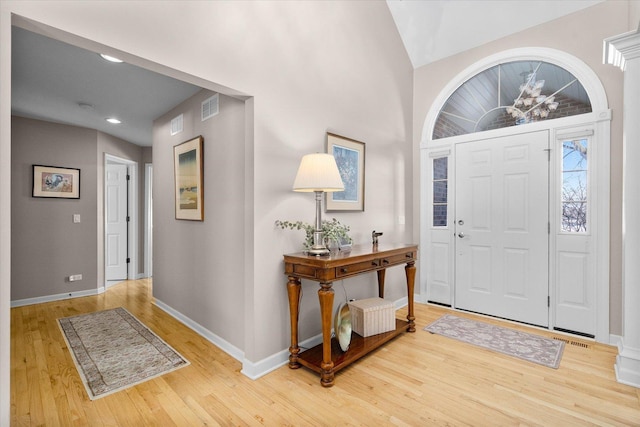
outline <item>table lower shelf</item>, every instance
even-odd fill
[[[349,348],[345,353],[341,350],[336,339],[332,338],[331,342],[332,352],[332,359],[334,363],[333,372],[336,372],[354,362],[399,335],[407,331],[409,323],[400,319],[396,319],[396,329],[391,331],[367,337],[363,337],[353,332]],[[298,362],[302,365],[321,374],[320,366],[322,362],[323,350],[323,345],[320,344],[316,346],[300,353],[298,357]]]

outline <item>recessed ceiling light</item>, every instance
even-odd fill
[[[122,63],[123,61],[118,58],[105,54],[100,54],[101,57],[106,60],[111,62],[118,63]]]
[[[108,118],[105,120],[112,124],[120,124],[121,122],[121,121],[115,118]]]

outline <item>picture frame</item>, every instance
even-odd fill
[[[204,214],[203,145],[204,140],[202,136],[199,136],[174,146],[175,219],[181,220],[204,221]]]
[[[32,167],[33,185],[32,190],[32,197],[41,198],[80,199],[80,169],[74,168],[40,165],[33,164]]]
[[[326,197],[325,204],[327,212],[354,211],[364,211],[365,181],[365,143],[331,133],[327,133],[327,153],[332,154],[336,160],[337,165],[345,187],[344,192],[338,192],[326,193]]]

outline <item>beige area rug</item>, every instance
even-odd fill
[[[188,365],[190,363],[126,310],[120,307],[113,309],[58,319],[59,325],[91,401],[97,399]]]
[[[514,330],[447,314],[424,328],[426,331],[462,341],[518,358],[556,369],[559,367],[564,348],[565,342]]]

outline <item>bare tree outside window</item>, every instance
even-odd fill
[[[563,141],[563,164],[562,203],[561,231],[565,232],[574,232],[583,233],[587,232],[587,224],[588,182],[588,164],[587,160],[588,146],[588,140],[585,139]]]

